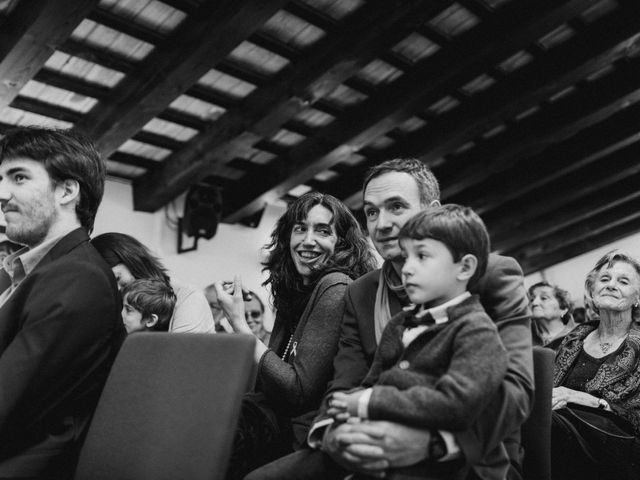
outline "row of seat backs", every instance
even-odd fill
[[[82,448],[75,480],[215,480],[224,478],[240,410],[242,395],[247,391],[252,374],[255,339],[248,335],[172,334],[155,332],[130,335],[123,344],[110,373]]]

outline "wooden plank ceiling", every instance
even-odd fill
[[[312,188],[335,195],[357,210],[361,205],[361,180],[368,167],[393,156],[416,156],[431,166],[442,184],[443,201],[470,205],[480,213],[489,227],[494,250],[517,257],[526,272],[536,271],[640,230],[640,1],[634,0],[265,0],[0,0],[0,133],[16,125],[43,124],[77,129],[93,136],[108,161],[110,175],[133,182],[135,209],[154,212],[198,182],[221,187],[225,222],[255,222],[267,202],[292,198]]]

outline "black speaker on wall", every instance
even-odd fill
[[[211,239],[216,234],[222,213],[222,197],[220,188],[214,186],[203,184],[199,184],[191,187],[186,196],[185,200],[183,217],[178,220],[178,253],[182,253],[195,250],[197,249],[197,243],[199,238]],[[183,248],[182,241],[184,235],[194,238],[193,246],[187,248]]]
[[[222,210],[222,196],[219,188],[208,185],[195,185],[190,188],[185,199],[184,212],[182,223],[183,234],[192,237],[210,239],[215,235],[221,218]]]

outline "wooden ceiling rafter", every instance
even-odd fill
[[[285,193],[294,186],[304,183],[320,172],[348,159],[354,151],[385,134],[399,123],[407,119],[421,106],[426,107],[439,99],[449,91],[452,83],[464,84],[504,58],[536,40],[554,24],[561,24],[582,11],[586,5],[594,4],[596,0],[577,1],[566,1],[560,5],[556,2],[512,2],[497,10],[491,22],[481,23],[438,51],[430,57],[418,63],[415,68],[379,90],[378,94],[367,99],[357,106],[345,112],[341,119],[320,130],[316,136],[308,139],[275,163],[273,179],[259,179],[247,178],[247,183],[254,187],[249,191],[243,190],[243,198],[231,198],[225,204],[229,209],[225,217],[226,221],[237,221],[263,207],[265,203]],[[429,78],[430,82],[425,85],[424,78]]]
[[[496,152],[487,163],[473,162],[474,152],[462,156],[458,161],[453,162],[447,167],[456,173],[452,176],[446,176],[447,180],[443,189],[443,198],[453,197],[463,191],[486,180],[490,175],[501,171],[508,167],[514,157],[525,155],[531,156],[536,150],[540,151],[546,147],[549,142],[555,142],[572,135],[589,124],[586,118],[575,119],[575,123],[560,132],[556,127],[555,132],[547,131],[545,137],[540,136],[540,131],[534,139],[534,133],[530,131],[527,135],[526,141],[522,138],[517,139],[518,145]],[[601,65],[602,60],[622,58],[626,55],[628,43],[624,41],[612,49],[603,52],[601,62],[598,58],[591,58],[586,64],[576,69],[584,74],[595,70],[591,64]],[[572,71],[567,76],[567,83],[576,81],[576,73]],[[607,105],[602,105],[603,112],[592,117],[594,121],[601,115],[606,115]],[[553,80],[560,85],[564,85],[565,79],[560,76]],[[611,99],[612,108],[619,108],[620,104],[614,103],[618,100]],[[627,30],[621,23],[615,27],[621,31]],[[554,106],[547,105],[546,110],[554,110]],[[612,93],[615,98],[616,92],[602,92],[606,95]],[[630,90],[634,90],[635,82],[633,82]],[[589,105],[581,105],[577,107],[589,107]],[[620,78],[622,82],[630,79]],[[515,136],[515,129],[510,133]],[[565,62],[570,61],[564,56]],[[629,95],[634,95],[632,91]],[[575,116],[579,115],[575,111]],[[526,124],[526,120],[521,123]]]
[[[299,62],[289,65],[277,80],[251,93],[238,108],[229,110],[196,138],[189,147],[168,160],[163,168],[137,182],[134,189],[134,204],[138,210],[152,211],[181,193],[190,183],[207,175],[212,166],[226,163],[239,154],[236,145],[247,143],[236,141],[238,135],[244,135],[243,140],[253,133],[256,142],[276,132],[278,128],[309,105],[322,108],[321,98],[375,57],[382,42],[389,46],[406,34],[409,28],[420,21],[425,12],[431,14],[438,8],[443,8],[444,3],[434,2],[426,9],[423,2],[376,2],[377,8],[369,8],[365,15],[346,20],[340,31],[319,41]],[[357,62],[344,59],[349,58],[359,58]]]
[[[333,194],[353,209],[363,223],[361,183],[367,169],[389,157],[416,156],[430,165],[441,182],[444,201],[469,205],[485,219],[495,251],[518,259],[526,274],[545,268],[640,230],[640,4],[637,0],[267,0],[259,2],[248,0],[168,0],[135,3],[127,0],[12,0],[0,7],[0,109],[0,137],[13,126],[31,124],[76,128],[95,136],[107,157],[110,178],[132,182],[136,210],[157,210],[198,181],[217,186],[223,193],[223,220],[257,226],[265,202],[289,202],[310,189]]]
[[[633,224],[636,231],[640,225],[640,200],[636,199],[621,207],[608,210],[561,231],[547,237],[551,242],[541,244],[534,249],[512,252],[519,260],[525,274],[533,272],[602,246],[627,235],[630,230],[629,224]]]
[[[560,263],[566,260],[599,248],[628,236],[630,232],[636,232],[640,230],[640,221],[636,216],[627,222],[618,221],[615,226],[603,231],[600,229],[597,235],[593,232],[589,232],[588,236],[575,238],[573,243],[565,246],[556,250],[544,252],[534,257],[519,259],[520,264],[525,274],[530,274]]]
[[[546,99],[553,93],[574,84],[592,72],[597,71],[613,61],[626,58],[629,40],[633,38],[635,30],[623,13],[618,13],[604,19],[584,32],[585,36],[576,39],[558,47],[546,56],[542,56],[497,84],[471,98],[459,107],[429,122],[426,126],[408,134],[389,148],[376,152],[368,158],[366,163],[357,168],[360,173],[381,160],[401,156],[416,156],[426,163],[432,164],[464,143],[473,140],[486,131],[498,126],[506,120]],[[478,161],[471,153],[434,168],[443,185],[443,198],[456,197],[458,187],[457,180],[468,177],[468,173],[460,174],[465,165],[475,165]],[[352,175],[344,179],[337,179],[338,184],[328,186],[331,192],[355,192],[361,187]],[[499,193],[485,192],[479,202],[488,203],[491,197],[500,202],[505,194],[502,187]],[[597,52],[602,54],[595,57],[585,52]],[[479,167],[468,167],[466,171],[483,169]],[[498,150],[490,148],[492,154],[500,154]],[[539,143],[537,136],[533,143]]]
[[[75,123],[82,118],[82,114],[74,110],[32,98],[22,96],[18,96],[11,104],[12,107],[24,111],[33,113],[54,119],[64,121],[64,122]]]
[[[620,111],[600,124],[587,129],[563,144],[551,148],[542,156],[533,160],[537,168],[532,174],[532,181],[539,181],[544,172],[557,172],[561,174],[571,174],[604,157],[617,154],[640,139],[640,125],[637,120],[640,116],[640,104],[636,104]],[[559,197],[554,196],[555,202],[551,201],[539,202],[538,192],[532,191],[527,196],[518,198],[519,207],[514,206],[514,202],[508,202],[484,215],[499,239],[501,235],[509,235],[512,230],[560,208],[563,200],[572,196],[571,192],[565,192]]]
[[[17,8],[5,20],[0,31],[0,110],[9,105],[18,95],[23,86],[40,70],[57,46],[64,42],[75,28],[98,4],[98,0],[80,0],[73,2],[62,0],[38,0],[30,2],[29,8]]]
[[[628,74],[635,70],[635,75],[640,75],[640,69],[637,64],[635,69],[626,69],[614,78],[607,82],[602,82],[587,89],[580,95],[570,101],[560,103],[552,112],[560,114],[562,107],[597,106],[599,102],[602,108],[597,111],[592,109],[574,110],[583,113],[586,121],[591,118],[596,126],[601,119],[605,124],[610,122],[610,118],[616,111],[638,102],[640,95],[637,84],[629,79]],[[499,192],[489,192],[474,201],[475,207],[481,215],[493,210],[504,206],[507,202],[540,188],[566,172],[556,167],[552,173],[548,172],[544,176],[535,173],[527,176],[526,181],[518,182],[519,176],[513,172],[521,171],[525,164],[536,164],[533,157],[521,158],[511,163],[508,170],[490,181],[500,182],[502,178],[510,178],[512,182]],[[585,166],[586,161],[573,161],[570,166],[573,171]],[[605,91],[604,87],[620,87],[620,90]],[[461,197],[462,201],[467,201],[473,193]],[[583,126],[581,121],[579,126],[569,127],[572,131]],[[550,163],[541,158],[543,164]],[[609,95],[596,95],[601,92]],[[479,188],[483,188],[480,184]]]
[[[162,47],[158,46],[141,64],[135,73],[125,78],[114,90],[109,101],[100,102],[76,127],[93,137],[103,154],[109,155],[153,118],[159,115],[176,98],[194,84],[217,63],[223,60],[235,47],[256,30],[265,21],[283,6],[285,0],[271,0],[263,2],[234,1],[203,3],[192,17],[187,17],[173,34],[164,41]]]
[[[549,95],[555,87],[555,77],[550,80],[547,67],[564,68],[574,60],[570,56],[554,55],[553,61],[534,68],[535,61],[521,74],[515,73],[512,78],[505,78],[505,84],[498,84],[468,101],[468,105],[464,104],[453,110],[438,117],[431,117],[425,126],[413,132],[406,134],[404,138],[388,148],[371,153],[363,163],[353,168],[353,173],[345,175],[322,187],[329,193],[343,197],[347,197],[360,189],[362,176],[369,167],[385,159],[407,156],[421,156],[423,161],[432,164],[441,157],[488,129],[499,124],[504,118],[524,110],[525,106]],[[565,16],[557,18],[556,23],[560,24],[575,15],[576,10],[564,11]],[[525,88],[528,83],[538,88],[536,92],[533,87]],[[576,79],[575,72],[572,81]]]
[[[144,169],[149,171],[154,169],[159,166],[159,162],[154,160],[143,157],[138,156],[119,151],[115,151],[109,158],[109,159],[126,165]]]
[[[561,189],[540,192],[540,200],[560,207],[555,209],[548,209],[548,213],[534,222],[519,225],[515,231],[512,227],[509,232],[492,230],[492,249],[505,253],[513,252],[525,245],[537,242],[552,234],[606,210],[615,208],[640,196],[640,191],[637,187],[640,176],[640,168],[635,161],[640,153],[640,146],[636,143],[632,148],[615,156],[616,163],[625,162],[612,173],[609,162],[596,172],[606,171],[598,179],[596,173],[583,177],[586,183],[577,183],[574,176],[566,179]]]

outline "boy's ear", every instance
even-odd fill
[[[466,254],[460,259],[459,264],[459,272],[456,278],[461,281],[468,281],[473,276],[476,271],[478,265],[478,261],[474,254]]]
[[[158,321],[158,317],[157,314],[151,314],[150,317],[144,320],[145,327],[150,328],[156,325]]]

